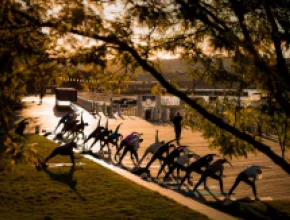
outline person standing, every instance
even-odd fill
[[[39,101],[39,105],[41,105],[43,100],[43,98],[45,95],[45,88],[43,87],[40,88],[39,99],[40,97]]]
[[[174,127],[175,135],[177,142],[178,145],[180,145],[181,130],[182,130],[181,123],[183,119],[180,113],[181,112],[177,112],[176,116],[173,119],[173,123]]]

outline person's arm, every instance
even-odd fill
[[[190,153],[189,156],[189,158],[195,158],[197,160],[201,158],[200,156],[194,153]]]
[[[175,126],[176,124],[176,118],[175,116],[172,120],[173,125]]]
[[[131,135],[140,134],[137,132],[132,132]]]

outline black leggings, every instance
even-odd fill
[[[219,181],[220,187],[221,194],[222,193],[224,193],[223,186],[223,179],[222,181],[223,170],[220,171],[219,175],[217,175],[217,174],[213,172],[208,170],[209,171],[205,171],[202,175],[200,179],[197,183],[193,189],[193,191],[197,191],[196,190],[200,184],[204,182],[205,187],[206,185],[206,181],[208,177],[210,177]]]
[[[162,154],[163,155],[165,152],[167,157],[169,155],[169,151],[170,145],[166,145],[165,147],[164,145],[162,149],[162,147],[153,155],[151,159],[146,166],[147,171],[148,170],[154,161],[158,159],[159,161],[163,160]]]
[[[205,172],[201,169],[202,167],[203,166],[199,166],[197,163],[196,166],[190,166],[190,167],[186,169],[186,173],[182,180],[181,179],[180,185],[182,185],[185,181],[187,178],[189,183],[190,179],[190,176],[192,172],[195,172],[202,175]],[[204,185],[206,188],[206,181],[204,181]]]
[[[181,127],[177,126],[176,126],[174,128],[177,141],[179,141],[179,140],[181,136]]]
[[[154,161],[158,159],[160,160],[162,158],[162,154],[165,152],[158,152],[154,154],[151,159],[146,166],[146,170],[148,170]]]
[[[133,154],[136,160],[138,165],[139,160],[138,155],[136,151],[133,146],[131,146],[125,145],[124,148],[124,150],[121,157],[120,158],[119,162],[121,163],[124,157],[127,153],[129,151],[131,154],[131,159],[134,163],[133,158]]]
[[[117,160],[117,154],[120,158],[120,152],[126,145],[126,141],[124,140],[122,140],[119,147],[117,147],[117,150],[115,156],[115,160]]]
[[[257,197],[256,187],[255,185],[255,181],[251,181],[247,176],[244,172],[243,172],[239,174],[234,183],[231,189],[230,190],[228,195],[230,196],[238,185],[242,181],[251,186],[253,191],[254,196]]]
[[[181,155],[180,154],[179,152],[177,155],[170,154],[167,158],[164,159],[163,163],[160,168],[158,172],[157,179],[159,176],[165,168],[167,166],[169,171],[167,172],[170,172],[171,167],[174,167],[174,164],[173,163],[175,158],[177,158]]]

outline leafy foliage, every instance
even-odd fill
[[[185,124],[190,127],[194,130],[202,131],[203,135],[210,143],[209,147],[219,149],[220,153],[223,155],[231,157],[241,157],[239,156],[247,157],[249,153],[254,153],[256,152],[255,148],[251,145],[228,132],[221,129],[217,126],[204,119],[200,114],[190,108],[186,108],[187,112],[189,115]],[[258,123],[258,121],[252,121],[256,118],[257,114],[255,111],[248,109],[240,109],[237,111],[234,101],[229,101],[225,104],[218,100],[212,104],[203,103],[203,105],[207,105],[211,109],[212,113],[220,117],[229,124],[245,132],[250,133],[251,127],[254,123]],[[253,137],[257,138],[257,132],[250,134],[254,136]]]
[[[214,85],[239,90],[246,88],[256,88],[266,90],[269,97],[277,101],[277,106],[288,119],[290,112],[290,103],[289,99],[290,85],[290,72],[285,56],[289,47],[289,0],[268,1],[258,0],[251,1],[229,0],[166,0],[162,1],[150,0],[113,0],[108,2],[98,1],[88,1],[82,4],[78,1],[60,0],[22,1],[23,5],[9,0],[2,2],[6,18],[1,20],[1,34],[11,38],[15,45],[17,58],[24,57],[28,60],[35,60],[34,56],[44,51],[43,45],[50,58],[66,60],[74,64],[83,63],[92,64],[102,68],[92,74],[100,82],[106,82],[109,88],[118,91],[123,84],[115,83],[122,81],[133,79],[139,66],[157,79],[162,86],[166,88],[168,92],[179,97],[207,120],[209,131],[209,137],[214,137],[213,146],[223,145],[222,150],[225,154],[240,155],[246,155],[246,151],[253,151],[246,142],[265,154],[290,174],[290,166],[274,152],[250,134],[243,131],[242,122],[248,113],[241,111],[237,112],[237,107],[230,107],[227,112],[228,121],[224,121],[224,116],[212,111],[212,105],[203,105],[192,99],[178,87],[169,83],[160,70],[150,59],[160,52],[168,52],[179,56],[188,62],[192,79],[203,80]],[[220,59],[213,58],[211,54],[220,54],[227,57],[228,63]],[[113,64],[122,65],[121,70],[112,71],[108,68]],[[11,54],[10,70],[16,61]],[[108,3],[115,8],[115,14],[108,9]],[[44,43],[48,36],[50,43]],[[45,36],[42,28],[47,29]],[[8,48],[6,43],[3,48]],[[196,63],[200,63],[197,68]]]

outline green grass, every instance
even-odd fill
[[[211,206],[214,208],[219,209],[219,210],[244,219],[267,220],[276,219],[274,220],[283,219],[290,219],[290,201],[269,201],[265,202],[259,201],[236,201],[229,205],[223,205],[223,203],[219,202],[211,202],[207,204]]]
[[[73,174],[73,178],[69,175],[70,167],[61,167],[49,168],[50,173],[42,171],[38,171],[31,165],[17,165],[13,172],[4,172],[0,173],[0,219],[176,219],[206,219],[208,218],[174,202],[156,193],[142,187],[111,171],[84,158],[76,160],[87,164],[76,168]],[[43,137],[35,135],[31,135],[26,138],[27,143],[38,143],[35,147],[42,156],[46,157],[56,145]],[[57,156],[48,162],[70,162],[69,157]],[[77,184],[75,188],[72,186],[75,180]]]

